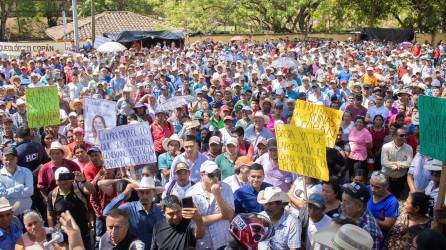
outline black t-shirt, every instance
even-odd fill
[[[25,167],[33,171],[41,164],[47,163],[50,159],[46,153],[42,145],[38,143],[29,140],[25,140],[24,142],[18,143],[16,147],[17,151],[18,163],[16,163],[20,166]]]
[[[101,238],[99,245],[99,250],[130,250],[139,249],[135,246],[144,246],[144,243],[138,239],[139,238],[135,236],[128,232],[125,238],[117,245],[113,245],[113,244],[110,239],[109,233],[105,233]]]
[[[89,232],[88,221],[88,212],[82,200],[77,197],[73,191],[64,196],[59,193],[57,194],[55,202],[52,201],[52,192],[56,191],[55,189],[48,194],[47,210],[55,215],[58,222],[62,212],[69,211],[78,225],[83,236]]]
[[[196,244],[195,231],[195,224],[188,220],[184,219],[177,225],[171,225],[164,220],[160,221],[156,223],[153,229],[153,234],[151,250],[185,249],[183,250],[191,249],[195,249]]]

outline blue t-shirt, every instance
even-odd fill
[[[10,225],[10,232],[6,232],[5,230],[1,229],[0,230],[0,249],[14,249],[16,243],[18,239],[22,236],[23,232],[23,227],[21,223],[18,218],[14,217]]]
[[[370,198],[367,204],[368,211],[374,216],[374,218],[380,221],[384,221],[386,217],[390,218],[394,218],[398,217],[398,208],[399,206],[398,201],[394,195],[392,193],[378,203],[373,203],[373,198]]]
[[[252,187],[250,183],[246,184],[235,191],[234,196],[235,213],[249,213],[256,212],[256,213],[260,212],[264,210],[263,206],[257,202],[257,200],[258,192]],[[261,185],[260,190],[264,190],[266,187],[271,186],[271,184],[264,182]]]

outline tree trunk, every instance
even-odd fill
[[[9,10],[5,9],[7,8],[6,5],[5,1],[1,0],[3,1],[0,1],[0,41],[4,41],[6,36],[6,22],[9,14]]]

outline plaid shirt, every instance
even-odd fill
[[[285,211],[279,221],[274,224],[275,235],[270,239],[271,240],[259,242],[258,247],[259,250],[265,250],[269,249],[280,250],[284,250],[292,248],[302,248],[301,239],[302,227],[300,219],[296,215],[288,213],[289,212]],[[268,217],[267,212],[261,212],[262,215]]]
[[[368,231],[373,239],[374,242],[372,250],[380,250],[382,247],[384,239],[384,237],[381,230],[374,217],[367,211],[366,211],[362,217],[360,219],[359,226],[363,228],[364,230]]]

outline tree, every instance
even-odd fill
[[[16,2],[15,0],[1,0],[0,3],[0,41],[4,41],[6,37],[6,22],[9,16],[13,6],[15,6]]]
[[[350,12],[350,16],[357,19],[358,24],[362,26],[365,25],[369,27],[377,27],[381,21],[386,19],[394,8],[398,0],[339,0],[340,7],[346,11]]]
[[[415,29],[416,31],[423,32],[434,32],[439,29],[446,30],[445,21],[446,23],[446,3],[441,1],[435,0],[401,0],[400,4],[400,8],[396,8],[392,11],[392,15],[399,23],[403,27]]]

